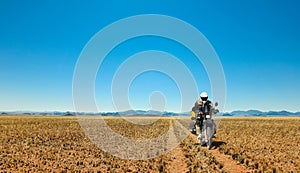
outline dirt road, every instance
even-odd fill
[[[248,172],[252,171],[247,169],[247,168],[233,160],[230,156],[220,153],[217,147],[221,142],[216,140],[212,149],[208,150],[206,147],[202,147],[197,144],[198,142],[196,136],[192,136],[193,142],[193,146],[194,145],[204,152],[207,153],[207,157],[209,157],[209,155],[212,155],[216,161],[218,163],[223,166],[219,169],[223,172],[224,171],[230,173],[240,173]],[[168,154],[171,159],[167,164],[167,172],[183,173],[184,172],[194,172],[194,169],[190,169],[187,163],[188,163],[188,158],[184,155],[182,147],[178,146],[177,148],[172,151]],[[198,158],[204,160],[208,158]],[[208,170],[204,170],[208,172],[209,172],[209,167]],[[195,155],[197,154],[196,152]]]

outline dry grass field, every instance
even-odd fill
[[[189,135],[177,148],[170,152],[153,159],[143,160],[127,160],[118,158],[107,153],[98,148],[86,137],[77,120],[76,117],[59,117],[7,116],[0,116],[0,172],[300,172],[300,118],[222,118],[212,150],[208,150],[204,147],[198,146],[195,135]],[[154,123],[144,126],[133,124],[117,118],[106,118],[105,121],[114,131],[132,139],[141,140],[158,136],[166,132],[175,120],[172,118],[164,118],[160,119]]]
[[[226,142],[226,145],[222,145],[218,148],[220,152],[230,156],[239,163],[244,165],[252,170],[259,170],[262,172],[300,172],[300,117],[265,117],[263,118],[223,118],[218,133],[218,140]]]

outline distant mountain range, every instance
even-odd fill
[[[47,111],[43,112],[29,111],[19,111],[1,112],[0,110],[0,115],[45,115],[62,116],[66,116],[85,115],[94,115],[113,116],[124,116],[129,115],[127,116],[134,115],[153,115],[170,116],[187,115],[190,113],[181,113],[167,112],[163,112],[152,110],[146,110],[148,111],[142,110],[126,110],[128,111],[118,112],[100,112],[96,113],[84,112],[77,112],[65,111],[67,112],[59,111]]]
[[[150,115],[171,116],[187,116],[191,113],[189,112],[178,113],[172,112],[164,112],[152,110],[146,110],[148,111],[142,110],[127,110],[129,111],[117,112],[102,112],[96,113],[76,112],[72,112],[68,111],[64,112],[60,111],[37,112],[31,111],[23,111],[5,112],[1,112],[0,110],[0,114],[5,115],[16,115],[14,114],[23,115],[38,115],[43,116],[47,115],[58,116],[65,116],[86,115],[92,115],[113,116],[117,116],[144,115]],[[284,111],[271,111],[265,112],[257,110],[250,110],[244,111],[238,110],[227,113],[229,112],[224,113],[220,113],[217,115],[222,116],[273,116],[300,116],[300,112],[291,112],[283,110]]]
[[[265,112],[257,110],[248,110],[246,111],[233,111],[229,113],[224,113],[223,116],[300,116],[300,112],[291,112],[283,110],[281,111],[269,111]]]

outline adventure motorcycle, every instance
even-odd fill
[[[196,117],[196,122],[195,124],[196,128],[192,128],[194,129],[190,131],[195,134],[199,134],[198,137],[198,138],[200,145],[204,146],[206,145],[208,149],[211,149],[212,145],[212,141],[215,133],[216,133],[216,126],[212,118],[212,115],[218,112],[218,110],[213,108],[211,109],[213,110],[209,110],[209,108],[205,107],[204,106],[204,110],[201,115],[199,112]],[[217,107],[219,103],[215,103],[215,107]],[[201,128],[201,132],[200,134],[200,130]],[[202,124],[200,123],[203,122]]]

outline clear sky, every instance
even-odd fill
[[[216,51],[223,66],[226,82],[226,111],[251,109],[300,111],[300,74],[299,70],[300,60],[300,10],[300,1],[294,0],[254,0],[202,1],[198,0],[184,1],[163,1],[153,0],[149,1],[133,0],[82,1],[74,0],[67,1],[1,0],[0,6],[0,111],[26,110],[43,111],[62,110],[60,111],[74,110],[72,98],[72,86],[73,74],[77,60],[83,48],[93,35],[109,24],[123,18],[135,15],[146,14],[161,14],[175,17],[191,24],[204,34]],[[173,54],[185,63],[195,77],[199,90],[207,90],[211,95],[209,80],[201,63],[195,61],[194,55],[179,44],[166,39],[151,37],[142,37],[137,39],[129,40],[125,43],[118,46],[105,60],[97,76],[95,97],[101,111],[112,111],[111,95],[107,94],[110,88],[111,80],[117,67],[129,56],[140,51],[151,50],[160,50]],[[166,111],[178,111],[180,96],[178,89],[173,81],[165,75],[157,72],[149,72],[139,75],[133,82],[129,91],[129,97],[135,109],[150,109],[149,102],[149,94],[159,90],[166,98]],[[191,107],[195,100],[191,100]]]

